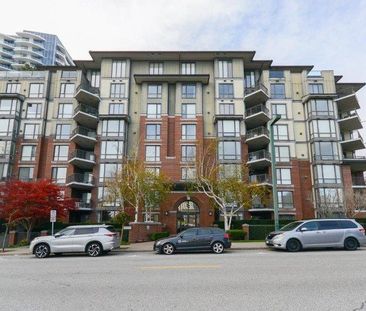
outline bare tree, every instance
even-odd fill
[[[355,218],[359,211],[366,210],[366,190],[364,189],[357,189],[359,190],[347,191],[345,194],[344,210],[345,214],[348,218]]]

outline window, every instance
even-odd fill
[[[123,141],[102,141],[101,144],[101,159],[121,159],[123,156],[123,150],[124,148]]]
[[[156,62],[154,63],[150,63],[149,70],[149,74],[152,75],[163,74],[163,63],[160,63]]]
[[[77,78],[77,71],[67,71],[63,70],[61,76],[63,78],[70,79]]]
[[[182,161],[185,162],[195,161],[196,155],[196,146],[190,145],[184,145],[180,147],[182,148],[181,149]]]
[[[314,121],[310,121],[310,138],[336,138],[337,136],[336,132],[335,123],[333,120],[312,120]]]
[[[231,83],[220,83],[219,86],[219,98],[233,98],[234,96],[233,84]]]
[[[14,146],[11,141],[0,141],[0,158],[6,158],[13,154],[13,150]]]
[[[319,229],[319,222],[317,221],[310,221],[308,222],[307,222],[300,227],[299,226],[300,231],[302,228],[306,228],[308,232],[309,231],[315,231]]]
[[[73,104],[71,103],[60,103],[59,106],[58,113],[58,117],[59,119],[68,118],[72,118],[73,114]]]
[[[242,174],[241,166],[237,164],[222,164],[224,165],[220,165],[220,171],[219,169],[220,177],[221,179],[232,178],[241,178]]]
[[[161,105],[160,103],[154,104],[156,103],[148,103],[147,106],[147,118],[156,119],[161,118]]]
[[[288,185],[292,184],[291,175],[291,169],[287,168],[278,168],[276,169],[277,183],[283,185]]]
[[[149,173],[156,175],[159,175],[160,173],[160,167],[146,167],[146,171]]]
[[[192,167],[183,167],[181,170],[182,177],[180,178],[183,180],[194,180],[196,177],[196,169]]]
[[[275,150],[276,162],[289,162],[290,160],[290,150],[289,146],[275,146]]]
[[[328,207],[333,206],[337,206],[342,205],[343,201],[343,196],[342,189],[340,188],[318,188],[317,193],[316,191],[317,203],[320,205],[327,205]]]
[[[233,77],[233,70],[232,61],[230,60],[219,60],[218,63],[218,73],[220,78],[226,78]]]
[[[87,235],[91,234],[98,233],[99,229],[100,228],[94,227],[96,228],[79,228],[75,229],[75,231],[74,235]],[[107,230],[106,232],[108,232]]]
[[[240,160],[241,158],[241,151],[240,142],[234,141],[225,141],[223,142],[219,142],[219,159],[222,160]]]
[[[117,60],[112,62],[112,75],[111,73],[112,78],[121,78],[126,76],[126,61]]]
[[[124,136],[124,120],[104,120],[102,124],[102,136],[115,137],[119,137],[123,138]]]
[[[20,108],[20,103],[15,99],[3,99],[1,100],[0,101],[0,115],[12,115],[16,113],[19,114]]]
[[[148,85],[148,98],[161,98],[162,96],[162,85]]]
[[[147,124],[146,127],[146,139],[155,140],[161,139],[160,138],[160,124]]]
[[[182,103],[182,118],[187,119],[196,118],[196,105],[191,103]]]
[[[36,153],[36,146],[34,145],[24,145],[22,146],[21,161],[35,161]]]
[[[269,78],[280,79],[284,78],[284,71],[282,70],[270,70],[269,73]]]
[[[125,114],[124,108],[124,104],[122,103],[110,103],[109,106],[109,114],[116,114],[118,115]]]
[[[278,191],[278,207],[281,209],[285,208],[289,209],[293,209],[294,208],[293,201],[293,193],[289,191]]]
[[[121,98],[125,97],[125,84],[123,83],[111,83],[110,90],[110,97],[113,98]]]
[[[312,116],[333,116],[335,115],[333,102],[331,100],[321,99],[317,99],[315,100],[311,100],[310,103],[309,115]]]
[[[56,139],[69,139],[71,132],[71,125],[69,124],[57,124],[56,127]]]
[[[2,119],[0,123],[0,136],[10,136],[13,134],[14,124],[14,119]]]
[[[8,178],[8,176],[9,164],[7,163],[0,163],[0,180],[4,180],[4,179]]]
[[[274,125],[273,127],[274,135],[274,139],[277,140],[287,140],[289,139],[288,134],[288,125]]]
[[[24,127],[24,139],[37,139],[39,134],[39,124],[25,124]]]
[[[51,172],[52,178],[52,180],[56,183],[60,184],[64,184],[66,181],[67,167],[53,167]]]
[[[75,84],[73,83],[61,83],[60,93],[60,97],[62,98],[69,97],[73,97],[74,95],[75,88]]]
[[[196,96],[196,85],[192,84],[183,84],[182,87],[182,98],[195,98]]]
[[[100,167],[99,182],[106,182],[107,179],[110,179],[114,177],[120,169],[121,168],[121,164],[113,163],[103,163],[99,165],[101,166]]]
[[[181,74],[186,75],[194,75],[195,73],[195,63],[182,63],[181,66]]]
[[[319,83],[309,83],[309,93],[312,94],[323,94],[324,92],[323,88],[323,84]]]
[[[245,88],[252,88],[256,86],[255,72],[253,71],[249,71],[244,73],[245,77]]]
[[[185,140],[192,140],[196,139],[196,125],[194,124],[183,124],[182,127],[182,139]]]
[[[277,116],[275,115],[280,115],[282,119],[287,119],[287,108],[286,104],[272,104],[272,117]]]
[[[20,93],[20,88],[21,84],[19,83],[7,83],[6,93]]]
[[[31,83],[30,86],[29,93],[29,97],[32,98],[42,98],[43,96],[44,84],[36,83]]]
[[[218,136],[221,137],[239,137],[240,135],[240,122],[237,120],[219,120],[217,124],[218,124]]]
[[[271,98],[278,99],[282,99],[286,98],[285,93],[285,84],[281,83],[272,83],[271,86]]]
[[[219,104],[219,114],[226,115],[233,115],[235,114],[234,105],[234,104],[229,103],[225,103],[223,104]]]
[[[339,160],[338,143],[334,142],[333,142],[315,142],[313,146],[314,159],[319,160]]]
[[[91,73],[91,86],[94,87],[99,88],[100,86],[100,71],[96,70],[92,70]]]
[[[28,103],[27,105],[26,118],[41,118],[41,114],[42,104],[38,103]]]
[[[156,162],[160,161],[160,146],[154,145],[148,145],[145,150],[146,154],[146,156],[145,160],[148,162]]]
[[[29,181],[33,179],[34,169],[33,167],[19,167],[19,180],[24,181]]]
[[[341,178],[340,167],[337,165],[317,165],[314,167],[315,173],[314,171],[316,178],[316,182],[322,184],[330,184],[341,183]]]
[[[67,161],[68,159],[68,154],[69,146],[67,145],[56,145],[55,144],[54,149],[53,161]]]

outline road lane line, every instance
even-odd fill
[[[218,269],[222,267],[219,265],[176,265],[174,266],[143,266],[138,269],[145,270],[169,270],[188,269]]]

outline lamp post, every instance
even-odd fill
[[[272,118],[269,124],[270,130],[270,134],[271,156],[271,160],[272,164],[271,168],[272,176],[272,190],[273,202],[274,214],[275,230],[278,231],[279,229],[279,221],[278,202],[277,185],[276,164],[275,150],[274,139],[274,135],[273,126],[281,119],[281,115],[276,115],[276,116]]]

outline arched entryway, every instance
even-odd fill
[[[199,216],[200,212],[197,204],[191,200],[187,200],[180,203],[177,209],[177,232],[179,232],[186,229],[191,227],[195,227],[199,226]]]

